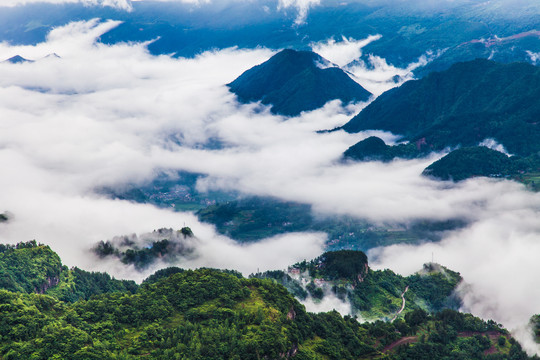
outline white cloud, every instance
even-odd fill
[[[406,81],[414,79],[413,71],[425,65],[440,55],[442,52],[427,52],[405,68],[401,68],[388,64],[384,58],[370,54],[368,55],[367,60],[362,59],[362,48],[374,41],[381,39],[382,35],[371,35],[364,39],[358,40],[351,38],[342,37],[342,41],[337,41],[332,38],[325,41],[310,44],[312,50],[333,63],[339,66],[350,74],[353,79],[373,94],[377,96],[390,89],[401,85]]]
[[[308,14],[310,8],[319,5],[321,2],[321,0],[278,0],[278,10],[286,9],[291,8],[295,8],[298,13],[295,22],[296,25],[300,25],[305,24]]]
[[[302,302],[308,312],[312,312],[316,313],[323,312],[327,312],[335,310],[344,316],[347,315],[353,315],[352,311],[351,304],[338,298],[333,292],[327,291],[322,299],[315,299],[310,296],[304,300]]]
[[[357,40],[350,38],[342,37],[341,41],[337,41],[332,38],[325,41],[310,44],[310,46],[314,52],[320,55],[324,58],[338,65],[338,66],[343,67],[355,60],[358,60],[362,54],[362,48],[370,43],[379,39],[383,36],[380,35],[371,35],[365,39]]]
[[[370,54],[367,61],[360,60],[349,64],[344,69],[355,76],[352,78],[373,94],[377,96],[394,87],[399,86],[405,82],[414,79],[413,71],[420,67],[424,66],[435,58],[441,54],[439,53],[428,52],[403,69],[387,63],[384,58]]]
[[[536,65],[540,59],[540,52],[536,52],[526,51],[526,52],[529,57],[532,64]]]
[[[486,138],[481,143],[480,141],[479,146],[484,146],[493,150],[495,150],[503,153],[507,155],[507,156],[511,156],[511,154],[509,154],[504,146],[496,141],[495,139],[490,138]]]
[[[531,333],[525,331],[529,318],[534,314],[540,313],[540,307],[534,299],[540,297],[540,290],[536,283],[536,275],[540,270],[536,255],[540,249],[540,225],[536,219],[540,216],[539,207],[540,195],[523,192],[514,192],[510,187],[493,194],[490,210],[483,214],[482,218],[466,229],[455,232],[439,243],[431,243],[418,246],[394,246],[376,249],[369,253],[371,259],[377,259],[370,265],[380,268],[389,267],[406,275],[417,270],[416,264],[430,261],[433,252],[436,262],[460,271],[466,282],[460,291],[464,302],[464,310],[487,319],[493,319],[509,328],[530,353],[539,353],[540,347],[532,341]]]

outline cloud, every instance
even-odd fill
[[[526,52],[529,57],[532,64],[536,65],[540,59],[540,53],[532,52],[527,50]]]
[[[342,37],[341,41],[337,41],[333,38],[323,41],[309,44],[312,50],[333,63],[339,66],[344,70],[348,72],[353,79],[373,94],[377,96],[390,89],[401,85],[406,81],[414,79],[413,71],[425,65],[441,55],[442,51],[436,52],[428,51],[414,62],[403,68],[401,68],[388,64],[384,58],[370,54],[367,55],[367,59],[362,58],[362,48],[374,41],[381,39],[382,35],[371,35],[364,39],[356,40],[353,38]]]
[[[341,67],[345,66],[361,57],[362,53],[361,49],[370,43],[379,39],[383,36],[380,35],[371,35],[365,39],[357,40],[350,38],[342,37],[341,41],[337,41],[333,38],[323,41],[309,44],[314,52]]]
[[[394,87],[399,86],[405,82],[414,79],[413,71],[425,65],[440,55],[440,52],[435,53],[428,51],[414,62],[409,64],[406,68],[401,68],[388,64],[385,59],[375,55],[369,54],[367,61],[361,60],[351,63],[345,67],[345,70],[354,75],[352,78],[373,94],[378,96],[384,92],[389,90]]]
[[[10,7],[30,4],[35,3],[47,3],[56,4],[77,3],[82,4],[88,6],[104,6],[130,11],[132,10],[132,6],[130,0],[3,0],[0,7]]]
[[[310,296],[301,302],[306,308],[307,311],[316,313],[333,311],[334,310],[338,312],[343,316],[348,315],[352,315],[352,311],[351,304],[340,299],[331,291],[327,291],[324,296],[321,300],[315,299]]]
[[[540,347],[532,341],[531,333],[526,331],[529,317],[540,312],[538,304],[534,299],[540,298],[540,292],[534,275],[540,271],[540,266],[536,255],[540,249],[540,226],[538,222],[540,194],[513,191],[509,187],[498,193],[494,193],[490,209],[477,221],[468,228],[455,232],[439,243],[431,243],[418,246],[397,245],[370,251],[371,266],[378,268],[389,267],[403,274],[409,274],[416,270],[414,264],[430,261],[433,252],[436,261],[452,269],[457,269],[465,279],[465,284],[459,290],[464,303],[463,309],[485,319],[493,319],[509,328],[530,353],[539,353]]]
[[[508,153],[508,152],[504,146],[496,141],[495,139],[490,138],[486,138],[481,143],[480,141],[479,146],[484,146],[493,150],[495,150],[503,153],[507,155],[508,156],[512,156],[512,154]]]
[[[295,8],[298,13],[294,23],[298,26],[305,24],[307,19],[308,13],[310,8],[314,6],[320,5],[321,0],[278,0],[278,10],[286,9],[291,8]]]
[[[20,64],[0,63],[0,189],[0,212],[7,210],[14,214],[12,222],[0,224],[0,242],[11,243],[33,239],[51,245],[68,265],[95,270],[111,270],[116,276],[142,277],[120,263],[100,263],[88,256],[88,249],[98,241],[126,234],[147,232],[160,228],[191,227],[198,239],[197,258],[183,259],[178,266],[208,266],[234,268],[246,273],[279,267],[322,254],[325,235],[318,233],[297,233],[272,238],[256,244],[242,245],[216,233],[213,227],[199,222],[194,215],[104,198],[94,192],[98,188],[146,184],[160,173],[180,171],[196,172],[205,175],[196,185],[201,189],[240,191],[245,194],[268,196],[311,204],[320,214],[344,214],[378,223],[406,223],[422,219],[445,220],[465,217],[472,225],[458,232],[449,233],[441,243],[416,246],[395,246],[371,252],[376,267],[388,267],[405,274],[416,270],[434,254],[437,261],[462,273],[471,286],[463,292],[466,305],[473,313],[495,319],[514,329],[539,310],[531,300],[538,297],[533,275],[538,272],[535,250],[540,236],[538,221],[540,196],[526,191],[524,186],[510,181],[478,178],[458,183],[432,181],[421,176],[423,169],[445,153],[424,159],[361,163],[342,162],[342,152],[358,141],[376,133],[392,144],[399,137],[379,132],[349,134],[339,131],[324,134],[316,131],[343,125],[366,104],[343,105],[337,100],[320,109],[289,119],[271,114],[268,108],[260,104],[240,105],[224,84],[231,82],[245,70],[270,58],[275,52],[267,49],[226,49],[204,53],[190,59],[150,55],[144,43],[100,44],[94,40],[119,22],[91,20],[53,29],[45,42],[30,46],[13,46],[0,42],[0,58],[6,59],[17,54],[36,62]],[[362,71],[375,79],[380,67],[366,66]],[[224,148],[210,150],[204,146],[212,139],[220,142]],[[55,52],[59,57],[43,58]]]

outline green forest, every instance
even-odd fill
[[[58,256],[47,246],[32,242],[1,246],[0,263],[4,280],[0,292],[0,358],[5,360],[20,359],[281,359],[501,359],[528,359],[519,344],[498,324],[452,310],[428,311],[416,308],[395,321],[360,322],[356,317],[341,315],[335,311],[317,314],[309,313],[285,287],[270,279],[245,278],[237,272],[212,269],[187,270],[174,268],[160,270],[139,285],[129,281],[116,280],[107,275],[63,266]],[[362,252],[330,253],[303,265],[327,278],[360,281],[358,276],[368,278],[367,259]],[[315,269],[311,266],[322,261],[326,266]],[[412,288],[417,287],[412,278],[407,281]],[[430,286],[434,289],[440,285],[436,280]]]
[[[462,279],[460,274],[434,263],[426,264],[418,273],[405,277],[397,274],[390,270],[374,270],[369,268],[367,256],[361,251],[342,250],[325,253],[317,258],[310,261],[304,261],[291,266],[287,272],[277,270],[251,275],[251,277],[271,279],[284,286],[299,299],[303,300],[310,296],[315,299],[321,299],[331,293],[343,301],[351,304],[351,309],[354,314],[364,319],[370,320],[402,318],[409,312],[420,309],[429,312],[435,312],[444,309],[458,309],[461,305],[459,298],[454,295],[454,291]],[[402,312],[398,315],[402,302],[403,294],[406,304]]]

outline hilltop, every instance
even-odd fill
[[[244,103],[259,101],[263,104],[270,105],[273,113],[291,116],[297,116],[303,111],[310,111],[321,107],[330,100],[338,99],[345,103],[365,101],[372,95],[348,76],[345,72],[317,54],[309,51],[299,51],[287,49],[276,54],[267,61],[248,70],[228,85],[231,91],[237,95],[239,100]]]

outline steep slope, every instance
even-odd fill
[[[345,103],[367,100],[371,94],[354,81],[343,71],[336,67],[328,67],[329,62],[313,52],[292,50],[288,49],[280,52],[264,63],[246,71],[239,77],[228,85],[231,91],[236,94],[242,102],[260,101],[264,104],[272,105],[272,112],[289,116],[297,116],[303,111],[313,110],[323,106],[328,101],[338,99]]]
[[[65,301],[75,301],[79,299],[88,299],[93,295],[112,292],[134,292],[138,288],[134,281],[116,280],[106,273],[90,272],[75,268],[69,269],[63,265],[58,255],[47,246],[31,241],[12,245],[6,245],[0,244],[0,289],[25,293],[38,293],[50,295]]]
[[[500,64],[491,61],[478,59],[470,62],[456,64],[446,71],[438,73],[433,73],[422,79],[408,82],[383,94],[345,125],[342,129],[352,133],[370,129],[380,129],[403,135],[405,139],[412,142],[425,143],[433,149],[441,149],[451,145],[473,146],[487,138],[493,138],[504,145],[510,153],[525,156],[540,151],[540,101],[540,68],[524,63]]]

